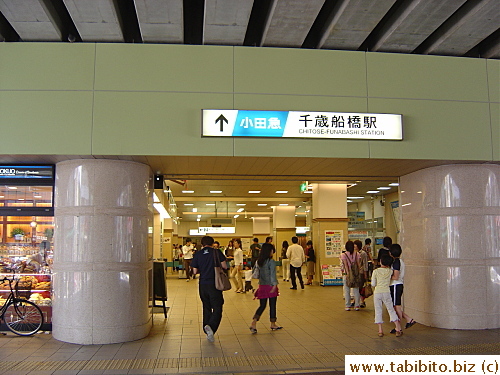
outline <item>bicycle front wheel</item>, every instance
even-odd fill
[[[3,318],[6,325],[13,333],[23,336],[27,336],[32,335],[39,331],[43,324],[43,315],[39,307],[35,304],[29,301],[21,299],[15,299],[9,303],[5,311]]]

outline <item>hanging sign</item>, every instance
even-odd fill
[[[389,140],[403,140],[402,121],[402,114],[387,114],[340,112],[279,111],[235,110],[216,110],[208,109],[203,111],[202,120],[202,136],[231,137],[264,137],[287,138],[346,139]]]

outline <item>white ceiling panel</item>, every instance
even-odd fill
[[[304,41],[320,10],[325,1],[321,0],[312,0],[308,1],[296,0],[279,0],[274,11],[272,19],[263,44],[265,46],[296,47],[300,47]]]
[[[41,4],[39,0],[0,0],[0,11],[9,21],[12,26],[22,39],[24,41],[61,41],[61,37],[48,16]]]
[[[253,4],[253,0],[244,0],[240,1],[228,0],[206,0],[205,17],[205,25],[204,38],[205,44],[218,45],[242,45],[244,40]]]
[[[118,42],[123,41],[123,37],[115,9],[112,0],[94,0],[90,1],[72,0],[63,0],[72,18],[81,37],[84,42]]]
[[[183,43],[183,4],[182,0],[136,0],[136,9],[142,35],[144,42],[151,43]]]

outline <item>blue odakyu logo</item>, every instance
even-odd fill
[[[239,110],[237,116],[233,131],[233,136],[260,137],[282,137],[288,116],[288,111],[253,111]]]

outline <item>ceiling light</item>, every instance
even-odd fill
[[[267,206],[267,204],[258,204],[258,206]]]
[[[417,191],[417,194],[422,194],[422,191]]]
[[[198,217],[196,221],[199,222],[202,220],[199,218]]]
[[[347,199],[364,199],[365,197],[356,196],[350,197],[348,195]]]
[[[389,190],[392,188],[390,187],[379,187],[376,189],[381,190]]]
[[[256,194],[261,193],[261,191],[255,190],[251,190],[247,192],[251,194]]]
[[[17,189],[17,187],[9,186],[7,188],[12,190]]]
[[[347,200],[347,204],[348,203],[354,202],[351,200]]]
[[[246,206],[246,204],[236,204],[236,206]]]
[[[233,216],[235,219],[239,217],[241,215],[235,215]]]
[[[34,198],[42,198],[42,196],[40,195],[34,195]]]
[[[0,195],[0,198],[4,198],[4,195]]]
[[[411,203],[405,203],[407,204],[403,204],[402,207],[411,205]]]
[[[202,215],[200,214],[196,216],[199,218],[201,218]]]
[[[211,190],[210,193],[214,194],[218,194],[223,192],[220,190]]]
[[[186,203],[188,204],[184,204],[184,206],[192,206],[195,204]]]
[[[399,186],[399,183],[390,183],[389,186]]]
[[[377,190],[370,190],[365,193],[370,194],[375,194],[380,192]]]
[[[215,206],[215,203],[207,203],[206,206]]]
[[[279,190],[274,193],[281,194],[285,194],[289,192],[284,190],[283,190]]]
[[[311,190],[307,190],[302,193],[313,193],[313,191]]]
[[[244,211],[244,208],[241,208],[236,211],[238,212],[240,212]]]
[[[279,204],[279,206],[288,206],[288,204]]]
[[[182,193],[194,193],[194,191],[192,190],[183,190]]]
[[[24,198],[19,198],[18,200],[22,201],[26,200]]]
[[[199,210],[197,208],[193,208],[192,211],[192,212],[196,212]]]

